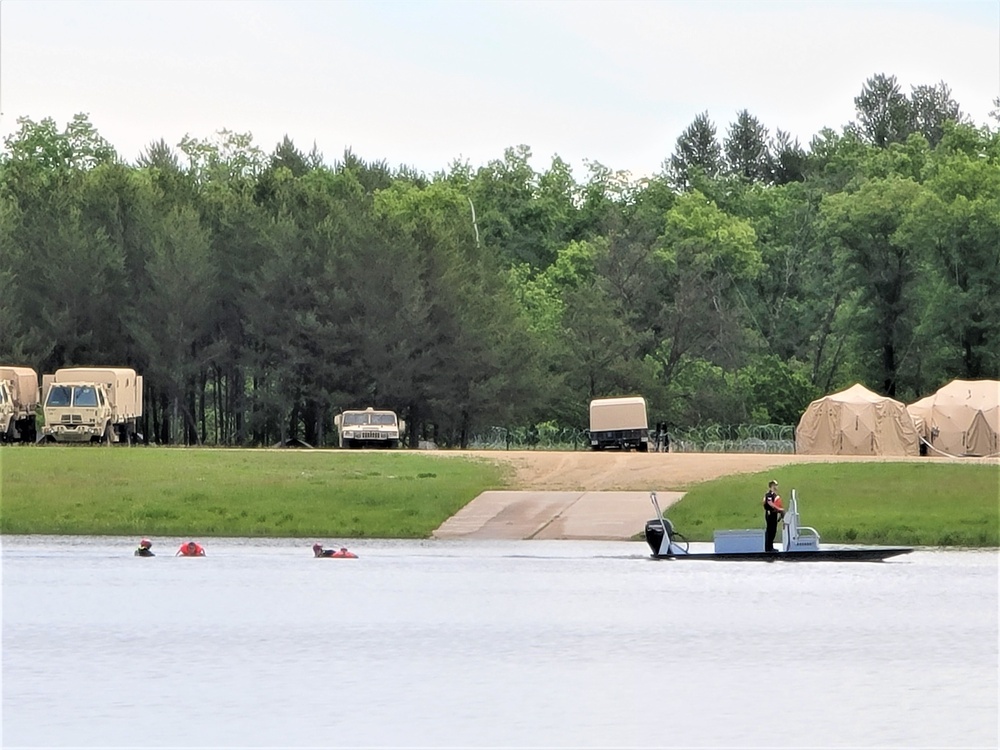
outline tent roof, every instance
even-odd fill
[[[882,396],[868,389],[859,383],[857,383],[852,386],[842,391],[823,397],[818,401],[828,400],[846,403],[876,403],[886,401],[892,401],[896,403],[902,403],[888,397]]]
[[[963,403],[984,410],[996,407],[1000,401],[1000,381],[990,380],[983,380],[969,381],[956,379],[945,385],[935,393],[933,397],[937,402]]]

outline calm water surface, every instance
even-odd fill
[[[133,538],[4,537],[2,541],[2,732],[4,747],[735,747],[998,747],[998,553],[925,550],[883,563],[677,563],[648,560],[645,544],[621,542],[356,542],[357,561],[313,559],[309,540],[204,540],[208,558],[173,558],[179,540],[155,540],[156,559],[132,558]]]

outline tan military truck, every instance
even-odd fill
[[[635,449],[640,452],[647,452],[649,448],[649,434],[646,403],[644,397],[628,397],[593,399],[590,404],[590,426],[588,435],[592,450],[619,449],[624,450]]]
[[[137,423],[143,412],[142,377],[130,368],[64,368],[51,375],[43,375],[43,412],[45,422],[40,439],[50,442],[101,442],[107,444],[117,442],[132,443],[137,435]]]
[[[395,448],[399,446],[405,427],[405,422],[399,419],[393,411],[376,409],[369,407],[364,410],[346,410],[335,416],[334,420],[339,432],[339,444],[341,448],[357,448],[364,447]]]
[[[20,366],[0,366],[0,441],[11,442],[15,441],[34,442],[36,438],[36,409],[38,405],[38,375],[32,368]]]

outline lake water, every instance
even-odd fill
[[[644,544],[628,542],[353,542],[359,560],[314,559],[309,540],[204,539],[207,558],[172,558],[180,539],[154,542],[155,559],[132,558],[135,538],[4,537],[2,541],[2,710],[4,747],[644,747],[974,747],[998,747],[998,553],[924,550],[882,563],[769,563],[652,561]]]

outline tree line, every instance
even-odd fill
[[[968,120],[944,83],[903,91],[893,76],[869,78],[854,101],[858,119],[838,129],[824,128],[805,146],[743,110],[721,137],[707,112],[695,117],[656,176],[639,180],[592,161],[582,182],[557,155],[543,172],[532,168],[529,147],[513,147],[481,167],[457,160],[433,176],[347,153],[330,163],[315,149],[303,151],[287,137],[268,155],[248,135],[224,130],[209,138],[151,142],[134,164],[123,161],[83,114],[61,128],[51,119],[22,119],[0,154],[0,361],[48,372],[66,366],[132,366],[145,377],[145,435],[163,444],[267,445],[295,438],[316,445],[331,445],[334,413],[367,405],[395,409],[409,424],[409,439],[463,447],[474,435],[498,426],[585,427],[590,398],[640,393],[650,402],[651,418],[678,430],[703,425],[794,424],[810,400],[855,382],[909,402],[956,378],[996,378],[1000,372],[1000,129]]]

